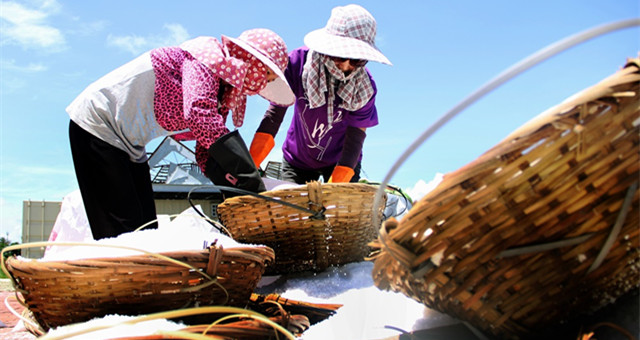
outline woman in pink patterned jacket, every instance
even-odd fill
[[[285,106],[293,103],[294,96],[283,74],[288,62],[286,45],[278,35],[268,29],[254,29],[243,32],[238,38],[222,36],[221,41],[212,37],[198,37],[179,46],[154,49],[109,73],[87,87],[66,109],[71,119],[69,131],[71,148],[77,179],[94,239],[112,237],[131,231],[145,223],[157,219],[145,147],[154,138],[170,135],[177,140],[196,140],[196,158],[201,169],[215,184],[232,186],[256,192],[263,191],[264,187],[246,147],[236,131],[230,133],[225,124],[230,110],[235,128],[242,125],[248,95],[258,94],[268,100]],[[228,143],[237,143],[241,148],[227,149]]]

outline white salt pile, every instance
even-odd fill
[[[311,327],[302,335],[305,340],[335,339],[366,340],[387,338],[398,335],[403,331],[407,332],[456,324],[460,321],[426,307],[422,304],[402,294],[379,290],[374,284],[371,274],[373,263],[364,261],[337,267],[331,267],[320,273],[304,273],[282,276],[275,282],[257,289],[259,293],[276,293],[286,298],[317,303],[343,304],[335,315]],[[271,277],[262,277],[266,281]]]
[[[82,323],[65,326],[50,330],[46,335],[40,338],[45,340],[50,339],[85,340],[143,337],[158,333],[160,331],[177,331],[186,327],[184,324],[166,320],[167,319],[160,319],[135,322],[136,317],[116,315],[109,315],[104,317],[95,319]]]
[[[144,254],[142,252],[126,248],[133,248],[155,253],[169,252],[173,251],[205,249],[214,242],[227,248],[252,246],[240,243],[223,234],[195,211],[190,207],[171,221],[167,216],[158,219],[158,229],[145,229],[119,235],[118,237],[102,239],[97,241],[89,240],[82,243],[87,245],[61,246],[53,246],[48,249],[41,261],[57,261],[89,258],[120,257]]]

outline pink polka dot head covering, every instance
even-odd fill
[[[200,37],[184,43],[180,46],[189,52],[195,58],[207,66],[216,75],[232,86],[232,90],[226,92],[223,99],[224,106],[233,111],[232,115],[234,126],[239,127],[243,124],[244,115],[246,107],[246,96],[258,94],[273,103],[285,106],[293,104],[295,97],[287,82],[283,72],[288,64],[287,47],[281,37],[267,29],[253,29],[243,32],[237,39],[222,35],[222,44],[212,37]],[[267,67],[278,76],[273,82],[267,82]]]
[[[236,39],[222,35],[222,41],[231,51],[235,45],[241,48],[259,60],[276,74],[279,77],[266,85],[259,93],[264,98],[276,104],[286,106],[293,104],[295,97],[287,82],[283,72],[286,68],[288,63],[288,53],[286,45],[283,39],[271,30],[262,28],[248,30],[244,32]]]

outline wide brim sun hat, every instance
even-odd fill
[[[267,84],[258,94],[274,104],[288,106],[294,103],[295,97],[283,73],[286,68],[288,61],[287,47],[281,37],[272,31],[267,29],[253,29],[243,32],[238,38],[234,38],[222,35],[223,43],[231,42],[250,53],[272,70],[276,74],[278,78]]]
[[[362,59],[379,62],[388,65],[392,65],[388,58],[382,54],[376,46],[374,41],[376,36],[377,25],[373,16],[365,9],[358,5],[348,5],[333,8],[329,19],[325,27],[308,33],[304,38],[304,44],[313,50],[330,56],[353,59]]]

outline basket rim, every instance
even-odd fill
[[[164,257],[172,258],[192,254],[196,255],[200,253],[203,256],[209,257],[210,248],[216,248],[221,251],[223,256],[227,256],[240,257],[245,259],[264,263],[273,261],[275,257],[275,253],[271,247],[261,246],[248,246],[228,248],[224,248],[221,246],[215,246],[205,249],[172,251],[155,253]],[[5,262],[8,266],[7,270],[11,271],[11,267],[18,267],[22,264],[27,264],[37,267],[45,267],[49,270],[58,265],[71,265],[83,263],[90,261],[107,263],[127,261],[134,262],[138,260],[153,258],[158,258],[151,254],[140,254],[126,256],[89,258],[62,260],[44,261],[36,259],[14,256],[6,257]]]
[[[294,187],[290,187],[273,190],[266,191],[259,194],[266,196],[276,196],[281,193],[287,193],[308,192],[308,184],[316,182],[320,184],[321,188],[326,188],[351,189],[351,187],[377,188],[380,185],[369,183],[325,183],[317,181],[312,181],[305,184],[300,184]],[[241,198],[253,198],[258,199],[257,197],[250,195],[242,195],[238,196],[231,197],[219,204],[221,205],[225,204],[231,201],[235,201]]]

